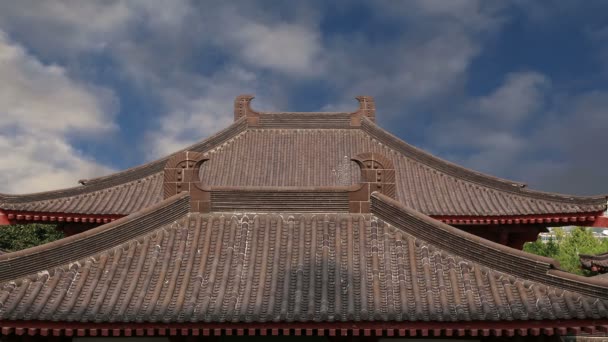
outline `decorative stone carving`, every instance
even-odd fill
[[[191,212],[209,212],[210,206],[210,193],[203,189],[200,180],[200,168],[203,163],[208,160],[202,153],[189,151],[182,151],[172,156],[166,163],[164,171],[164,179],[163,190],[165,199],[185,191],[190,193]]]
[[[350,212],[355,213],[369,213],[371,204],[370,197],[373,192],[378,192],[395,199],[395,170],[392,161],[381,154],[368,152],[356,156],[351,159],[357,163],[361,169],[361,188],[355,191],[349,193],[349,200]]]

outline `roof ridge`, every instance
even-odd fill
[[[312,112],[304,111],[257,111],[259,114],[264,115],[348,115],[352,114],[351,112],[341,111],[316,111]]]
[[[365,132],[389,146],[415,160],[425,165],[441,171],[446,171],[445,169],[432,165],[428,162],[434,162],[442,164],[450,168],[456,168],[460,171],[464,171],[472,173],[479,176],[485,177],[489,179],[514,188],[527,186],[525,183],[502,178],[486,174],[467,168],[434,155],[404,141],[394,135],[385,129],[370,120],[363,119],[362,122],[361,129]],[[463,178],[451,173],[445,172],[458,178]],[[413,157],[408,153],[414,153]]]
[[[520,189],[521,195],[537,197],[549,197],[548,200],[564,202],[571,203],[567,201],[587,201],[591,204],[597,204],[597,202],[602,202],[604,205],[608,199],[608,194],[592,195],[571,195],[553,192],[538,190],[527,188]]]
[[[125,242],[166,225],[186,215],[189,211],[189,193],[183,192],[137,212],[107,224],[53,242],[6,254],[0,255],[0,281],[15,279],[57,266],[82,259],[86,257],[117,246]]]
[[[55,190],[32,193],[11,195],[13,194],[4,194],[0,193],[0,204],[13,204],[31,202],[45,201],[58,199],[64,197],[81,196],[90,193],[119,186],[122,186],[145,180],[155,176],[156,174],[155,173],[139,178],[127,181],[123,183],[107,187],[93,188],[89,188],[85,186],[80,186]]]
[[[538,199],[567,203],[580,202],[587,204],[606,204],[607,195],[585,196],[579,196],[533,190],[527,188],[525,183],[505,179],[486,174],[457,164],[438,157],[406,142],[400,139],[388,131],[366,118],[362,118],[361,123],[361,130],[391,148],[407,157],[427,166],[456,178],[487,187],[512,193],[516,195],[532,197]]]
[[[4,203],[11,203],[20,198],[43,197],[35,200],[47,200],[70,196],[74,196],[92,192],[130,183],[153,175],[163,171],[164,164],[170,156],[165,157],[108,175],[80,181],[83,185],[67,188],[34,193],[18,194],[6,194],[0,193],[0,206]],[[242,119],[233,123],[223,130],[209,137],[187,147],[177,152],[189,150],[200,152],[205,151],[222,143],[247,130],[247,121]]]
[[[553,259],[528,253],[490,241],[443,223],[406,206],[395,200],[375,191],[371,196],[372,204],[372,213],[393,226],[444,250],[495,270],[530,280],[542,282],[548,285],[560,287],[587,295],[604,299],[608,299],[608,281],[594,280],[565,272],[559,269],[559,263]]]
[[[255,127],[266,128],[310,129],[355,129],[359,127],[352,125],[352,113],[338,112],[331,113],[325,112],[261,112],[257,114],[257,122]]]
[[[147,172],[153,173],[162,171],[165,162],[174,154],[184,151],[189,151],[202,152],[207,149],[212,145],[214,146],[222,143],[232,138],[236,135],[246,130],[248,125],[245,119],[240,119],[229,125],[229,126],[213,135],[179,150],[169,155],[147,163],[123,170],[110,175],[83,180],[85,186],[94,184],[104,182],[108,179],[124,175],[128,173],[133,173],[138,175]]]

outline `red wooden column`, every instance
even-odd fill
[[[9,225],[11,224],[6,213],[4,211],[0,210],[0,225]]]
[[[596,217],[595,221],[594,221],[592,226],[594,227],[603,228],[608,228],[608,217],[603,215],[601,216]]]

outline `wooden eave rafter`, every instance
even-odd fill
[[[521,321],[499,321],[495,322],[481,321],[455,322],[330,322],[326,323],[310,322],[282,323],[273,322],[257,323],[140,323],[136,322],[124,323],[96,323],[37,321],[0,321],[0,335],[35,336],[100,337],[187,336],[334,336],[418,337],[483,336],[529,336],[552,335],[608,333],[608,320],[571,320]]]
[[[4,214],[8,220],[5,224],[19,223],[24,222],[62,223],[66,222],[68,223],[72,222],[77,223],[94,223],[98,224],[102,223],[104,224],[115,220],[125,216],[126,215],[107,215],[85,214],[63,213],[33,212],[5,210]]]
[[[561,214],[508,216],[445,216],[431,215],[429,216],[447,224],[456,226],[483,225],[492,225],[496,226],[509,225],[535,225],[539,224],[555,226],[570,225],[578,225],[588,227],[608,228],[608,217],[602,216],[602,212],[591,212],[587,213]],[[111,222],[127,215],[109,215],[39,212],[4,210],[0,210],[0,225],[4,225],[33,222],[52,223],[74,222],[75,223],[94,223],[98,224]]]
[[[596,222],[603,224],[607,223],[602,220],[603,211],[598,212],[563,214],[527,215],[486,216],[446,216],[430,215],[434,218],[449,225],[491,225],[534,224],[569,225],[595,226]]]

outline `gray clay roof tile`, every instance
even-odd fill
[[[501,246],[453,228],[407,208],[383,195],[374,194],[372,214],[252,213],[187,213],[188,196],[181,193],[140,213],[48,245],[0,256],[0,320],[80,321],[85,322],[230,322],[441,321],[596,319],[608,318],[608,282],[568,275],[558,270],[556,261]]]

